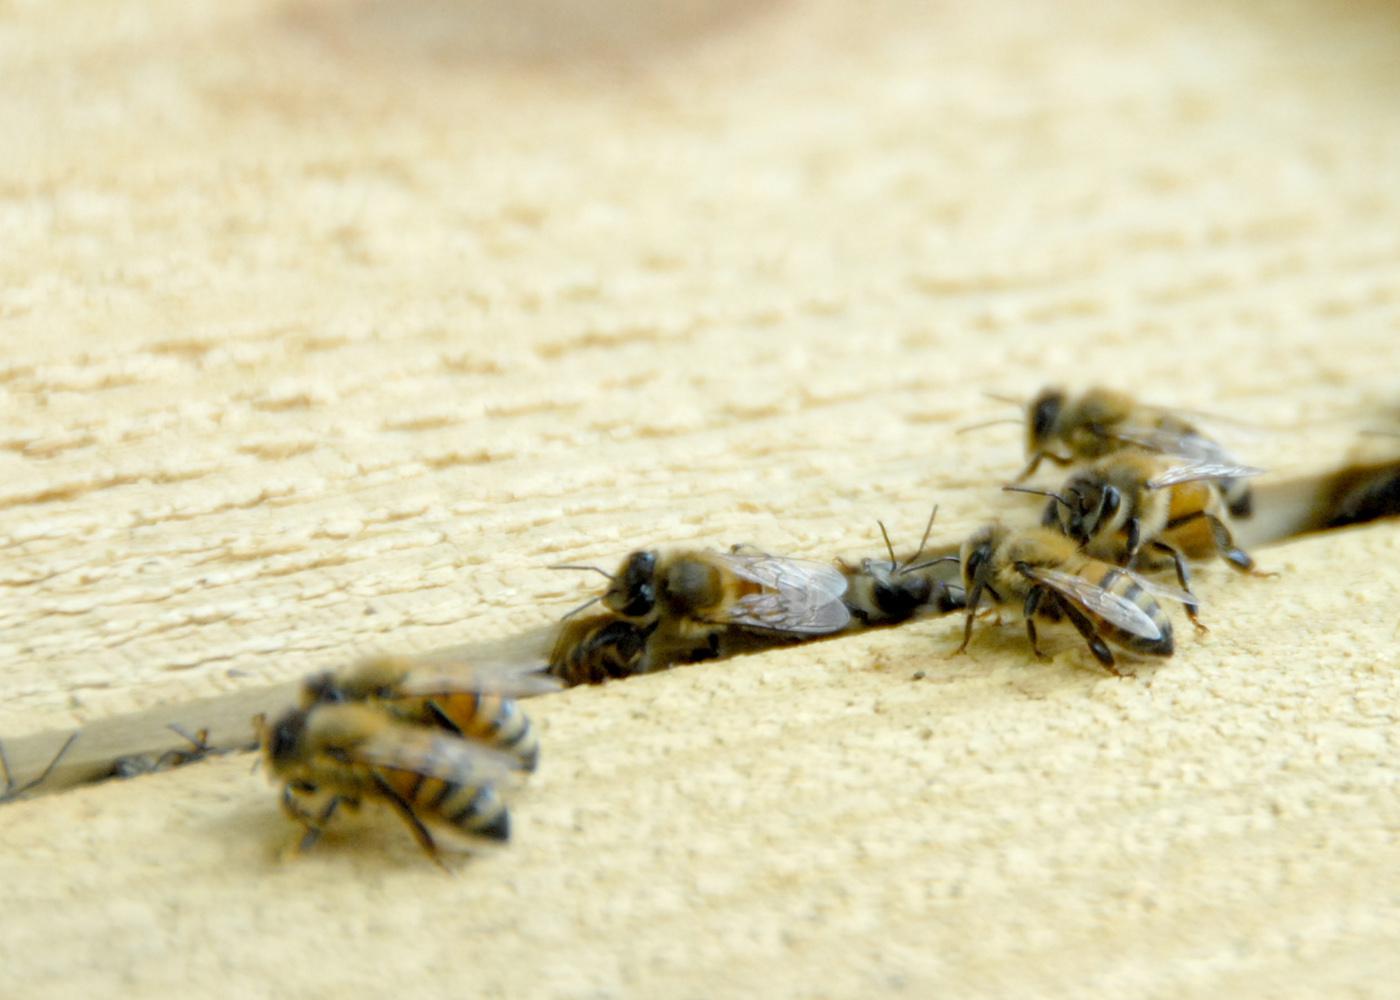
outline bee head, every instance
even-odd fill
[[[335,674],[331,671],[325,671],[307,677],[303,683],[302,690],[302,705],[308,707],[315,704],[344,701],[344,692],[336,682]]]
[[[1102,478],[1091,473],[1081,473],[1071,478],[1066,484],[1064,491],[1065,497],[1061,503],[1060,524],[1064,534],[1082,544],[1095,536],[1104,525],[1112,521],[1122,504],[1122,496],[1117,488]]]
[[[270,727],[264,728],[261,738],[268,763],[273,770],[294,760],[300,753],[305,735],[307,719],[307,712],[302,709],[292,709],[285,713]]]
[[[603,599],[604,605],[615,612],[627,617],[644,617],[652,612],[656,603],[656,588],[655,577],[657,554],[652,550],[642,550],[631,554],[618,572]]]
[[[1043,451],[1047,442],[1053,437],[1065,404],[1065,394],[1063,390],[1055,387],[1046,387],[1033,399],[1028,408],[1028,428],[1027,449],[1028,453],[1035,454]]]

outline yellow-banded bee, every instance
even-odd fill
[[[1126,394],[1102,388],[1091,388],[1075,398],[1058,387],[1046,387],[1027,406],[1026,449],[1029,461],[1015,481],[1024,481],[1046,459],[1061,465],[1095,459],[1126,447],[1136,447],[1221,466],[1243,466],[1216,443],[1178,413],[1138,402]],[[1236,517],[1248,517],[1252,511],[1252,493],[1246,478],[1221,478],[1217,483],[1230,513]]]
[[[1190,592],[1186,561],[1220,557],[1241,572],[1254,572],[1254,560],[1235,544],[1215,484],[1223,480],[1241,481],[1263,470],[1203,462],[1184,463],[1177,457],[1133,449],[1113,453],[1071,475],[1058,492],[1012,488],[1051,496],[1041,523],[1056,528],[1080,544],[1091,557],[1131,568],[1159,569],[1172,564],[1183,591]],[[1195,623],[1197,607],[1193,600],[1185,608]]]
[[[359,702],[377,704],[401,721],[437,727],[457,736],[477,740],[512,757],[520,769],[533,771],[538,764],[539,742],[533,726],[515,699],[558,690],[560,683],[540,671],[538,663],[471,663],[468,654],[453,649],[419,656],[371,656],[341,671],[329,671],[312,675],[303,683],[301,701],[303,708],[326,703]]]
[[[963,543],[958,560],[967,597],[964,637],[957,653],[965,650],[970,640],[973,624],[984,594],[998,605],[1020,604],[1032,650],[1039,656],[1036,619],[1052,622],[1067,620],[1078,630],[1099,662],[1115,673],[1119,673],[1110,645],[1141,655],[1166,657],[1174,652],[1173,627],[1155,598],[1160,596],[1185,603],[1191,601],[1189,594],[1142,579],[1128,570],[1092,558],[1081,551],[1073,540],[1044,527],[1016,531],[995,523],[979,530]]]
[[[960,587],[952,586],[937,575],[934,562],[920,563],[937,511],[936,506],[931,515],[918,548],[912,557],[902,563],[896,556],[884,524],[877,521],[889,556],[888,560],[865,558],[857,567],[841,566],[848,585],[843,599],[853,618],[868,626],[899,624],[922,612],[944,613],[964,607],[964,596]]]
[[[648,672],[654,662],[648,651],[648,641],[658,625],[658,620],[643,624],[608,613],[566,620],[561,627],[549,658],[549,672],[566,685],[594,684]]]
[[[704,642],[714,651],[720,631],[727,627],[797,635],[819,635],[839,631],[850,622],[850,613],[841,599],[847,587],[846,577],[833,566],[737,549],[727,553],[705,550],[635,551],[626,558],[616,574],[609,574],[595,567],[558,567],[597,571],[609,579],[610,585],[600,599],[605,607],[621,617],[642,623],[657,619],[666,643]]]
[[[255,720],[265,761],[274,780],[284,784],[281,801],[284,811],[305,829],[299,849],[308,850],[341,807],[356,809],[365,798],[384,802],[398,813],[425,852],[437,862],[438,849],[428,824],[450,827],[463,833],[500,841],[509,839],[509,814],[494,785],[505,777],[514,762],[476,742],[461,739],[441,729],[407,724],[368,704],[346,703],[291,709],[269,726],[264,719]]]

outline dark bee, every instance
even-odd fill
[[[945,613],[965,606],[962,589],[940,578],[933,568],[935,562],[919,563],[937,512],[936,506],[931,515],[918,548],[911,558],[902,563],[897,559],[883,522],[878,522],[889,560],[863,559],[858,567],[842,566],[848,585],[843,600],[855,619],[868,626],[899,624],[922,612]]]
[[[549,672],[567,685],[594,684],[648,672],[654,662],[648,651],[648,641],[658,626],[657,620],[642,624],[607,613],[567,621],[561,627],[549,659]]]

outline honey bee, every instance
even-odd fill
[[[269,726],[262,717],[255,720],[264,759],[274,780],[283,782],[281,801],[284,811],[305,829],[298,849],[309,850],[342,805],[353,810],[366,798],[385,802],[397,812],[424,851],[441,864],[429,822],[500,842],[509,839],[509,814],[495,787],[515,762],[477,743],[462,739],[440,729],[406,724],[370,704],[344,703],[290,709]]]
[[[958,559],[967,602],[963,642],[955,652],[965,652],[984,593],[998,605],[1020,602],[1032,650],[1040,657],[1035,619],[1054,622],[1066,619],[1080,632],[1096,659],[1113,673],[1119,674],[1110,644],[1141,655],[1166,657],[1175,650],[1171,623],[1154,597],[1170,598],[1187,604],[1191,595],[1140,578],[1131,571],[1096,560],[1080,550],[1072,539],[1044,527],[1016,531],[995,523],[979,530],[963,543]]]
[[[630,554],[615,575],[594,567],[557,567],[597,571],[609,579],[611,585],[598,599],[613,613],[642,624],[658,618],[667,642],[705,642],[714,653],[720,632],[727,626],[784,634],[817,635],[839,631],[850,622],[850,613],[841,599],[848,585],[845,576],[833,566],[746,551],[737,546],[729,553],[704,550],[683,550],[667,553],[644,549]]]
[[[594,684],[648,672],[654,662],[648,651],[648,641],[658,625],[656,618],[646,625],[605,613],[566,621],[560,630],[549,659],[549,672],[567,685]]]
[[[1015,480],[1020,483],[1033,474],[1044,458],[1063,466],[1079,461],[1096,459],[1126,447],[1136,447],[1221,466],[1242,466],[1217,443],[1175,412],[1139,403],[1128,395],[1103,388],[1092,388],[1074,398],[1058,387],[1046,387],[1028,404],[1026,448],[1029,461]],[[1249,484],[1244,478],[1223,478],[1215,481],[1232,516],[1247,517],[1252,513],[1253,499]]]
[[[883,522],[877,521],[889,556],[888,560],[864,558],[857,567],[842,566],[848,585],[843,601],[855,619],[868,626],[897,624],[908,620],[924,609],[945,613],[963,607],[964,595],[959,587],[951,586],[932,572],[933,562],[919,563],[938,511],[934,506],[918,548],[911,558],[902,563],[898,560]]]
[[[192,734],[176,724],[170,724],[166,727],[190,743],[190,749],[172,749],[159,754],[138,754],[123,756],[114,761],[110,773],[112,777],[127,779],[142,775],[166,770],[200,760],[214,752],[214,748],[209,744],[209,730],[204,728]]]
[[[1255,560],[1235,544],[1214,483],[1224,480],[1244,480],[1262,470],[1203,462],[1184,463],[1172,456],[1132,449],[1113,453],[1072,475],[1057,493],[1033,490],[1051,497],[1042,521],[1045,526],[1058,528],[1094,558],[1132,568],[1158,569],[1170,562],[1183,591],[1190,593],[1189,576],[1185,561],[1220,557],[1241,572],[1255,572]],[[1186,604],[1187,613],[1199,628],[1195,601]]]
[[[448,650],[415,657],[381,655],[366,658],[343,670],[318,673],[308,677],[302,685],[301,702],[303,709],[326,703],[363,702],[378,705],[401,721],[440,728],[455,736],[477,740],[511,757],[520,770],[535,771],[539,756],[539,739],[532,724],[515,699],[557,690],[560,684],[530,663],[471,664],[460,651]]]
[[[4,791],[0,793],[0,804],[13,800],[42,785],[48,778],[79,737],[79,733],[75,732],[70,734],[39,775],[22,785],[16,783],[4,750],[3,742],[0,742],[0,770],[3,774],[5,784]]]

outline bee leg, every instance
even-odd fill
[[[1019,483],[1024,481],[1034,474],[1042,460],[1046,457],[1045,452],[1036,452],[1029,459],[1026,465],[1017,476],[1013,479],[1013,483]]]
[[[1132,569],[1140,553],[1141,536],[1140,531],[1140,522],[1138,518],[1134,517],[1127,520],[1124,527],[1126,533],[1125,548],[1125,567]]]
[[[1194,597],[1190,587],[1188,569],[1180,551],[1164,542],[1154,541],[1151,547],[1156,550],[1167,554],[1173,561],[1177,578],[1181,589]],[[1210,631],[1198,618],[1199,602],[1183,603],[1184,609],[1195,628],[1200,632]]]
[[[379,790],[408,826],[416,841],[433,862],[444,869],[450,871],[441,858],[435,841],[430,832],[415,813],[410,804],[379,775],[374,773],[374,781]]]
[[[1045,594],[1044,588],[1036,586],[1029,589],[1024,605],[1024,613],[1026,629],[1032,651],[1038,659],[1048,659],[1049,657],[1041,651],[1038,645],[1037,631],[1034,618],[1038,608]]]
[[[1117,668],[1115,658],[1092,621],[1069,601],[1061,599],[1058,603],[1065,615],[1080,633],[1089,646],[1091,652],[1100,663],[1116,676],[1124,676],[1122,672]]]
[[[963,642],[950,654],[950,657],[959,655],[965,652],[969,643],[983,587],[979,585],[974,587],[966,603],[966,609]]]
[[[1229,528],[1218,518],[1210,514],[1203,515],[1209,524],[1217,549],[1221,556],[1239,571],[1259,576],[1276,576],[1276,573],[1269,573],[1256,570],[1254,560],[1243,550],[1236,546]]]

